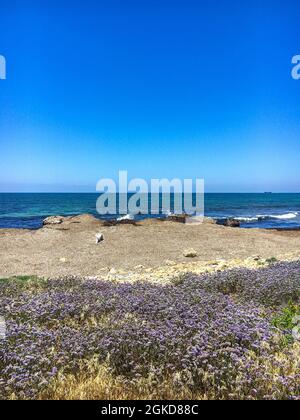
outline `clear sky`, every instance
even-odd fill
[[[0,80],[0,191],[94,191],[97,180],[102,177],[116,178],[119,170],[127,169],[130,177],[159,178],[166,177],[205,178],[207,192],[300,191],[300,81],[291,79],[292,57],[300,52],[300,0],[197,0],[135,0],[43,0],[0,0],[0,53],[7,59],[7,81]]]

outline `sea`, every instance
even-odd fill
[[[288,229],[300,229],[300,193],[218,193],[206,193],[205,198],[205,216],[214,218],[219,223],[223,223],[228,217],[238,220],[243,228]],[[0,228],[12,228],[39,229],[42,225],[44,218],[55,215],[67,216],[83,214],[90,214],[100,218],[117,218],[121,215],[100,216],[97,212],[96,203],[100,193],[0,193]],[[138,215],[134,218],[140,219],[151,217],[167,217],[161,207],[157,214]],[[131,217],[131,215],[123,215],[123,217]],[[151,199],[149,195],[148,199],[150,204]]]

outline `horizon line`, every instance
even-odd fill
[[[0,191],[0,194],[98,194],[104,194],[104,192],[90,191]],[[223,191],[225,192],[219,191],[205,191],[204,194],[262,194],[266,195],[279,194],[300,194],[300,191],[281,191],[277,192],[269,191]],[[142,193],[135,191],[128,191],[128,193],[133,194],[137,193],[140,194],[157,194],[149,192],[147,193]],[[122,194],[118,190],[115,194]],[[196,193],[194,190],[192,194]],[[163,192],[159,192],[160,195]],[[171,194],[175,194],[172,191]],[[181,193],[184,194],[184,192]],[[110,193],[113,194],[115,193]]]

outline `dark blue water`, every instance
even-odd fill
[[[235,218],[241,221],[241,227],[254,228],[300,228],[300,194],[205,194],[205,215],[221,220],[228,218]],[[97,213],[96,208],[96,202],[99,195],[94,193],[88,194],[81,193],[75,194],[40,194],[0,193],[0,228],[25,228],[36,229],[42,226],[42,222],[45,217],[52,215],[61,215],[66,216],[87,213],[100,217]],[[162,217],[162,213],[150,217]],[[145,216],[137,216],[140,218]]]

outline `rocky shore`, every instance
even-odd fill
[[[0,229],[0,278],[18,275],[34,275],[46,277],[73,275],[112,278],[132,281],[143,278],[156,281],[189,271],[198,273],[236,266],[259,266],[272,258],[279,260],[291,260],[300,258],[300,232],[281,232],[253,229],[239,229],[216,225],[212,219],[204,219],[204,223],[181,223],[177,221],[150,219],[139,222],[120,222],[109,225],[88,214],[74,217],[53,217],[45,220],[43,228],[36,230]]]

